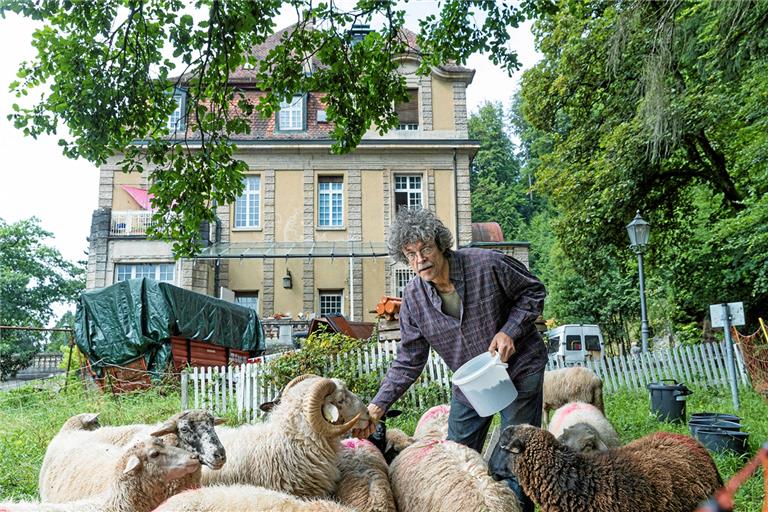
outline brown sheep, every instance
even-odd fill
[[[659,432],[644,437],[610,451],[581,454],[558,442],[550,432],[526,424],[505,428],[499,442],[502,449],[508,452],[508,468],[515,473],[525,493],[540,506],[542,512],[658,512],[690,512],[722,486],[722,480],[713,459],[704,447],[691,437],[675,433]]]
[[[559,408],[568,403],[577,401],[592,404],[604,414],[602,382],[595,372],[587,368],[575,366],[545,372],[543,386],[543,404],[542,425],[546,426],[548,419],[548,412]]]

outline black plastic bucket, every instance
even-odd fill
[[[688,423],[690,432],[693,437],[697,437],[698,430],[704,428],[712,428],[733,431],[740,431],[742,426],[739,422],[723,420],[713,416],[708,418],[691,418]]]
[[[650,393],[651,411],[661,421],[675,422],[684,423],[686,416],[686,397],[693,393],[683,384],[679,384],[675,379],[665,379],[660,383],[651,383],[647,385]],[[670,382],[674,384],[664,384],[664,382]]]
[[[696,437],[707,449],[717,452],[731,451],[741,455],[748,453],[748,446],[747,442],[749,434],[744,432],[711,427],[700,427],[696,433]]]
[[[699,412],[697,413],[693,413],[689,416],[691,421],[696,420],[707,420],[711,421],[716,420],[722,420],[740,423],[741,419],[740,417],[732,414],[723,413],[707,412]]]

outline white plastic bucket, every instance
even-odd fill
[[[506,370],[507,364],[501,362],[498,353],[492,356],[489,352],[485,352],[468,361],[454,372],[452,382],[458,386],[479,416],[484,417],[490,416],[503,409],[514,401],[518,393]]]

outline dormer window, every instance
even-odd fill
[[[171,133],[176,132],[181,132],[185,131],[185,99],[186,95],[184,91],[177,89],[174,93],[173,97],[176,107],[169,117],[167,127]]]
[[[277,116],[277,130],[282,131],[302,131],[306,129],[305,125],[306,117],[306,95],[295,95],[291,100],[280,102],[280,109]]]
[[[419,106],[418,89],[409,89],[407,92],[409,100],[405,102],[400,102],[395,104],[395,111],[399,119],[398,130],[402,130],[409,131],[418,130],[419,126]]]

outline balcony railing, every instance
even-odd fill
[[[145,236],[149,227],[152,225],[152,213],[149,211],[113,211],[111,217],[110,236]]]

